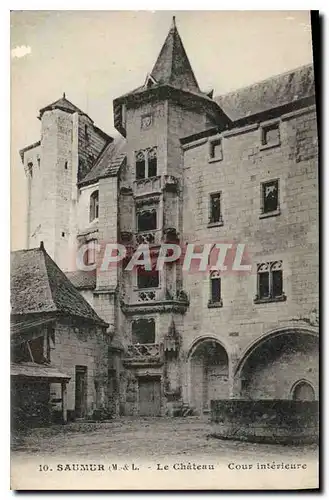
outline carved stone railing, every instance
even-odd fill
[[[151,194],[158,193],[162,192],[161,191],[161,176],[156,176],[158,177],[152,177],[143,179],[135,180],[133,184],[133,192],[135,197],[144,196]]]
[[[137,232],[135,234],[135,241],[136,245],[148,244],[149,245],[160,245],[161,243],[161,231],[159,230],[151,230],[153,231]]]
[[[158,364],[163,362],[163,350],[161,344],[133,344],[128,346],[128,347],[123,360],[125,365],[129,365],[133,364],[138,365],[143,365]]]
[[[133,289],[129,294],[120,295],[120,303],[121,307],[125,314],[136,314],[141,312],[146,313],[157,312],[178,312],[184,314],[189,306],[189,302],[190,302],[188,294],[182,290],[176,292],[172,292],[159,288],[150,289],[140,290]]]
[[[135,198],[136,198],[158,193],[159,194],[163,190],[165,190],[173,192],[177,192],[179,188],[179,180],[175,176],[169,175],[162,175],[164,176],[159,176],[147,178],[143,179],[135,180],[133,184],[133,193]]]

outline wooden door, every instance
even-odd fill
[[[152,377],[150,378],[139,378],[139,412],[140,416],[160,416],[161,397],[160,382],[160,378],[156,377]]]
[[[76,378],[75,389],[75,414],[77,418],[82,418],[85,416],[86,408],[86,403],[87,381],[87,367],[83,366],[76,366],[76,375],[75,380]]]

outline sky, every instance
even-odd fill
[[[197,11],[12,11],[11,16],[11,185],[12,250],[25,247],[26,185],[24,171],[18,152],[23,147],[40,139],[40,122],[37,118],[39,109],[60,98],[64,91],[69,100],[87,113],[97,125],[110,135],[116,133],[113,127],[113,99],[141,85],[152,68],[171,25],[172,16],[176,15],[176,24],[182,39],[200,88],[205,91],[214,90],[216,96],[308,63],[312,61],[312,46],[309,11]]]

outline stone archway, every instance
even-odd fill
[[[200,414],[210,409],[210,401],[216,399],[229,399],[229,360],[227,352],[220,342],[215,339],[209,338],[201,338],[192,347],[189,353],[188,360],[189,368],[188,372],[189,394],[189,404]]]
[[[314,399],[317,399],[318,389],[318,334],[311,329],[303,328],[285,328],[281,330],[276,330],[261,337],[248,348],[239,361],[235,374],[235,382],[239,382],[240,392],[239,396],[244,399],[290,399],[292,395],[292,388],[298,381],[305,380],[312,386],[315,395]],[[302,393],[299,397],[303,397]]]
[[[293,400],[302,401],[314,401],[315,399],[315,393],[314,389],[312,385],[309,381],[303,379],[296,382],[293,386],[291,392],[291,397]]]

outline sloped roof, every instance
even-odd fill
[[[262,81],[221,96],[214,97],[215,100],[232,121],[237,121],[281,106],[308,97],[315,95],[313,65],[309,64],[278,75],[277,75]]]
[[[122,164],[126,156],[125,147],[126,149],[126,141],[122,136],[117,136],[111,143],[106,146],[96,161],[95,165],[92,168],[87,174],[80,182],[79,184],[82,185],[90,184],[98,181],[102,177],[112,176],[116,176],[120,167]]]
[[[88,271],[76,270],[78,271],[69,272],[65,273],[67,277],[71,282],[74,286],[76,288],[81,290],[94,289],[96,288],[96,271]]]
[[[157,82],[155,83],[172,85],[177,88],[179,88],[196,93],[201,93],[201,92],[191,66],[180,36],[175,23],[175,17],[173,17],[173,22],[156,62],[151,72],[151,77]]]
[[[39,118],[42,118],[41,117],[45,111],[56,109],[60,109],[67,112],[72,113],[76,113],[74,112],[88,116],[88,115],[79,108],[76,106],[66,98],[65,93],[63,93],[63,96],[59,99],[52,103],[39,110]]]
[[[21,315],[47,313],[57,313],[62,315],[78,317],[96,323],[106,326],[106,323],[100,318],[47,253],[42,246],[39,248],[11,252],[11,315]]]

